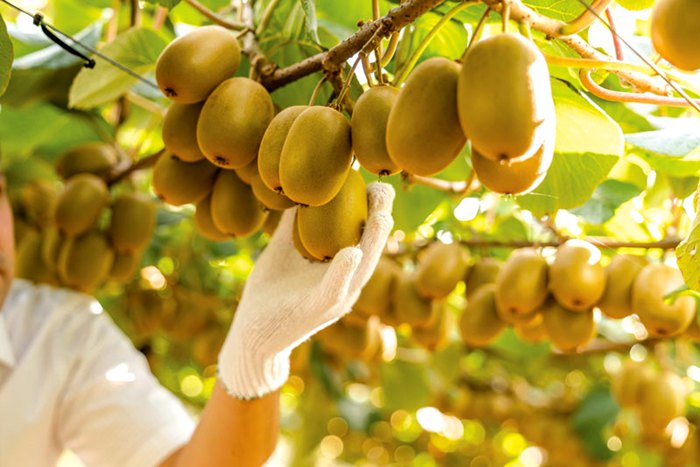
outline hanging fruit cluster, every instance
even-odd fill
[[[57,161],[55,167],[57,173],[64,180],[63,184],[42,180],[25,185],[14,204],[17,246],[16,269],[17,276],[36,282],[63,286],[85,292],[91,291],[107,280],[126,282],[133,276],[141,262],[142,253],[150,241],[156,223],[156,205],[146,194],[119,190],[111,193],[107,181],[117,161],[117,153],[113,146],[102,143],[90,143],[69,149]]]

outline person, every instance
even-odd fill
[[[219,356],[217,384],[196,426],[180,402],[154,379],[143,357],[105,314],[97,302],[87,295],[13,278],[14,248],[12,215],[4,177],[0,173],[0,417],[0,466],[38,466],[55,464],[64,449],[71,449],[85,464],[99,466],[256,466],[264,464],[275,449],[279,419],[279,390],[289,375],[289,356],[292,349],[348,312],[375,268],[393,224],[391,213],[394,191],[390,185],[376,182],[368,185],[368,217],[359,246],[344,248],[328,263],[309,263],[294,250],[291,237],[295,207],[285,212],[278,227],[247,280],[235,317]]]

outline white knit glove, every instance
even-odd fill
[[[219,376],[230,395],[242,399],[250,399],[263,396],[281,387],[289,376],[289,357],[292,350],[315,333],[338,320],[349,311],[359,296],[361,290],[374,271],[393,225],[391,214],[394,192],[390,184],[374,182],[367,187],[369,206],[368,217],[359,246],[345,248],[338,252],[332,261],[327,263],[312,263],[304,259],[295,249],[292,242],[292,229],[296,208],[287,209],[266,249],[259,257],[247,281],[231,328],[219,355]]]

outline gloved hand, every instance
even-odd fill
[[[281,387],[289,376],[289,357],[292,350],[315,333],[338,320],[351,310],[362,289],[373,273],[393,225],[391,211],[394,195],[393,186],[377,182],[367,186],[369,207],[367,220],[359,246],[343,248],[329,263],[313,263],[306,260],[297,252],[292,243],[292,229],[296,208],[287,209],[266,249],[259,257],[247,281],[231,328],[219,355],[219,377],[229,394],[241,399],[250,399],[263,396]]]

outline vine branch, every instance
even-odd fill
[[[144,169],[152,167],[156,163],[158,159],[165,151],[165,149],[161,150],[148,156],[144,157],[133,163],[123,170],[115,173],[111,176],[107,185],[111,186],[125,179],[135,172]]]
[[[320,71],[333,75],[339,74],[346,61],[363,48],[372,49],[376,46],[376,43],[414,21],[423,14],[444,2],[444,0],[409,0],[391,10],[384,16],[377,20],[365,24],[354,34],[329,50],[307,58],[291,66],[275,70],[261,76],[262,84],[270,91],[274,90],[310,74]]]
[[[209,19],[216,24],[231,30],[238,30],[245,29],[245,25],[241,23],[228,20],[219,15],[198,1],[196,0],[185,0],[185,2],[191,6],[200,13],[204,16]]]
[[[681,240],[675,237],[669,237],[658,241],[640,242],[622,241],[605,237],[587,237],[583,239],[603,249],[633,248],[648,249],[657,249],[668,250],[675,249]],[[505,241],[482,239],[467,239],[460,242],[467,247],[496,247],[511,248],[515,249],[529,247],[558,247],[570,238],[564,236],[563,238],[549,241],[532,241],[528,240],[518,241]]]

